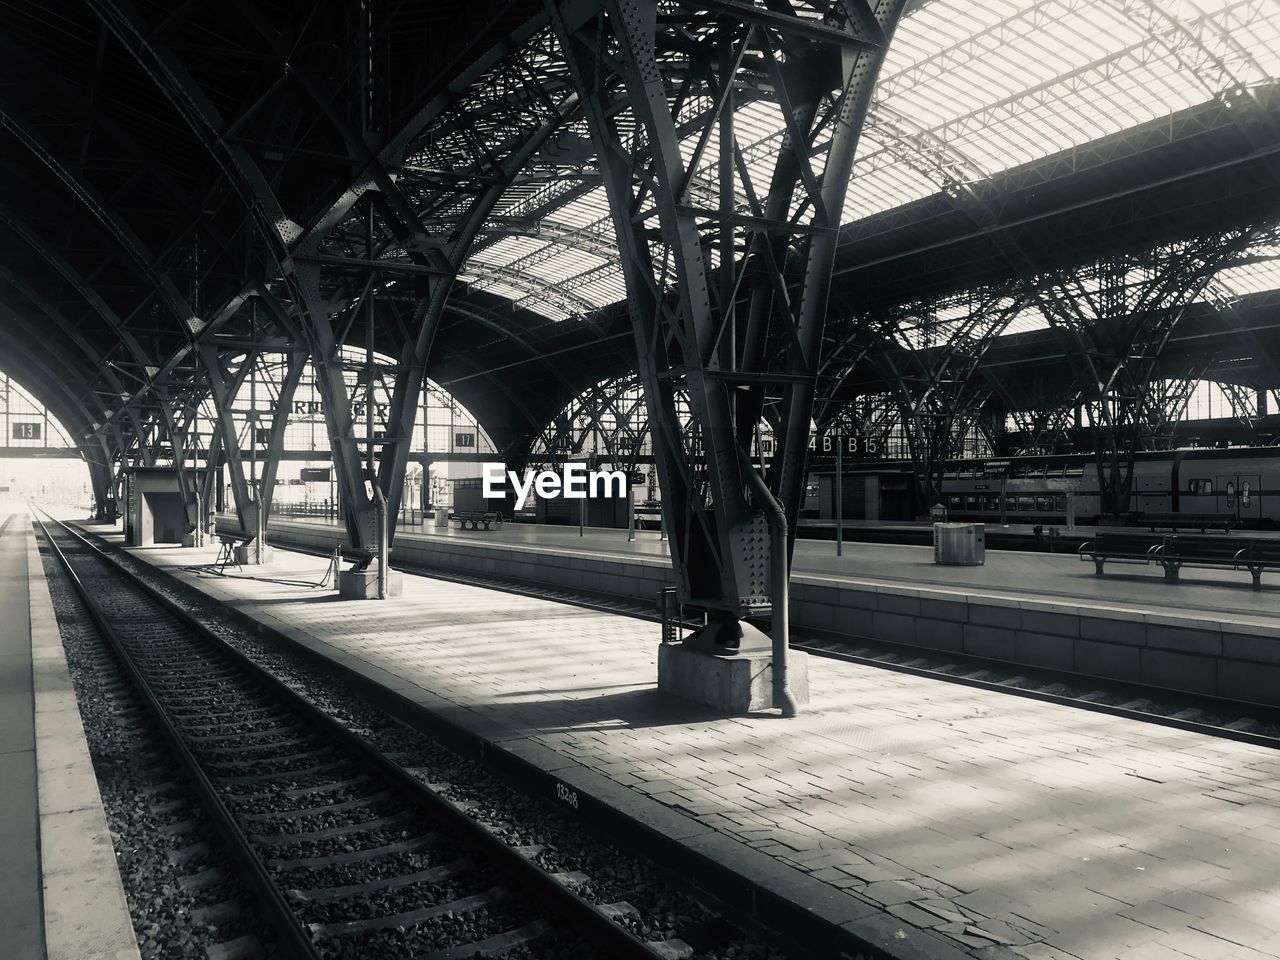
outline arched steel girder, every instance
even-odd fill
[[[0,201],[0,221],[6,225],[20,238],[70,286],[104,322],[108,328],[124,347],[132,361],[140,366],[153,363],[153,359],[124,325],[122,321],[94,288],[56,248],[44,238],[39,236],[29,225],[4,203]]]
[[[82,335],[79,327],[63,314],[60,310],[7,267],[0,265],[0,281],[8,285],[42,314],[70,341],[91,365],[97,368],[100,374],[117,393],[125,393],[124,386],[111,366],[105,362],[102,356]]]
[[[540,437],[549,455],[555,451],[552,441],[565,435],[565,429],[559,425],[562,418],[566,420],[571,450],[580,453],[593,431],[603,435],[607,453],[617,458],[623,440],[629,448],[624,454],[622,462],[628,465],[633,464],[648,433],[648,423],[643,418],[644,399],[638,376],[631,375],[603,383],[595,384],[572,399],[570,403],[547,424]],[[611,413],[615,421],[612,431],[605,427],[604,416]],[[576,428],[574,421],[579,419],[586,421]],[[627,397],[633,390],[634,396]]]
[[[235,246],[216,221],[202,214],[207,197],[193,197],[183,190],[163,165],[155,162],[154,156],[138,148],[136,141],[119,127],[106,111],[96,111],[89,120],[93,128],[106,134],[115,148],[134,165],[133,179],[142,179],[161,188],[161,193],[181,206],[191,219],[190,236],[197,224],[233,264],[239,260]],[[44,93],[54,92],[62,96],[72,111],[83,112],[83,90],[71,84],[53,71],[41,69],[41,63],[24,48],[0,34],[0,52],[9,61],[21,63],[32,77],[37,77]]]
[[[1260,228],[1246,228],[1222,235],[1205,236],[1124,257],[1100,260],[1088,275],[1092,288],[1086,287],[1084,270],[1070,276],[1050,277],[1036,302],[1063,344],[1064,351],[1075,369],[1081,403],[1086,405],[1103,440],[1094,446],[1105,513],[1111,514],[1128,512],[1135,457],[1142,443],[1148,395],[1158,360],[1188,305],[1228,262],[1251,244]],[[1145,273],[1134,279],[1129,275],[1140,268]],[[1118,321],[1109,325],[1098,320]]]
[[[1020,6],[1012,15],[1000,19],[987,30],[967,36],[928,55],[908,68],[883,77],[876,95],[882,101],[892,100],[899,90],[908,90],[928,84],[933,78],[949,74],[1000,47],[1014,43],[1028,30],[1049,19],[1061,5],[1051,0],[1033,0]],[[1172,34],[1179,34],[1186,45],[1198,49],[1197,59],[1189,66],[1208,65],[1235,84],[1249,81],[1233,74],[1194,31],[1213,30],[1212,18],[1205,16],[1193,22],[1194,30],[1165,9],[1160,0],[1104,0],[1133,21],[1138,40],[1122,49],[1081,67],[1074,75],[1101,68],[1127,57],[1142,57],[1145,50],[1162,49],[1186,62],[1179,54],[1180,43],[1167,39]],[[1041,83],[1025,88],[997,103],[984,105],[932,128],[933,137],[945,142],[955,142],[968,130],[989,127],[995,119],[1015,112],[1022,101],[1049,96],[1056,85],[1072,82],[1072,76],[1053,76]],[[1210,99],[1223,91],[1223,85],[1205,79],[1197,68],[1196,74]],[[1230,37],[1222,36],[1223,41],[1236,47],[1235,53],[1244,61],[1257,61]],[[1164,24],[1164,30],[1156,29],[1155,24]]]
[[[545,301],[571,314],[589,314],[599,309],[599,305],[575,293],[562,282],[542,277],[512,267],[469,260],[464,271],[475,275],[478,289],[483,290],[488,279],[515,287],[523,292],[526,299]],[[607,262],[604,266],[610,270],[614,269],[614,264]]]
[[[0,280],[8,283],[48,319],[76,346],[99,376],[104,377],[117,396],[122,397],[129,395],[112,367],[84,340],[77,327],[54,306],[6,268],[0,267]],[[71,379],[81,385],[80,404],[84,428],[91,428],[106,418],[106,408],[98,399],[93,384],[88,378],[67,367],[67,373]],[[126,414],[134,424],[134,428],[140,430],[142,423],[135,409],[126,406]],[[30,335],[47,346],[43,330],[26,325]],[[91,410],[87,404],[91,396],[98,405]],[[16,317],[19,311],[10,310]],[[105,439],[98,436],[105,444]]]
[[[495,216],[486,223],[484,233],[486,237],[499,237],[510,236],[552,241],[560,246],[582,251],[609,261],[616,259],[619,251],[606,216],[600,224],[581,227],[560,223],[549,217],[529,218],[523,217]]]
[[[203,321],[196,317],[170,277],[156,266],[156,258],[129,226],[101,197],[94,187],[35,133],[23,125],[8,109],[0,108],[0,126],[6,129],[62,182],[77,200],[109,233],[139,275],[172,313],[181,331],[188,338],[203,325]]]
[[[1245,89],[1250,83],[1269,76],[1252,52],[1228,31],[1221,30],[1212,14],[1204,14],[1189,23],[1173,14],[1158,0],[1105,0],[1140,25],[1139,29],[1156,38],[1169,53],[1189,68],[1200,82],[1208,98],[1217,97],[1231,89]],[[1234,56],[1249,67],[1251,76],[1242,76],[1233,70],[1225,59],[1213,51],[1201,33],[1210,31],[1230,49]],[[1184,47],[1194,50],[1196,57],[1189,61],[1181,52]],[[1205,66],[1214,71],[1214,80],[1206,79],[1203,73]],[[1161,22],[1167,27],[1164,33],[1154,27]],[[1169,34],[1175,35],[1178,40],[1165,40]]]
[[[55,367],[50,365],[47,353],[39,348],[38,333],[19,317],[15,317],[22,328],[17,334],[7,325],[0,325],[0,351],[17,356],[22,359],[22,367],[16,370],[4,369],[8,374],[55,414],[63,425],[76,436],[74,426],[87,427],[92,421],[93,413],[86,408],[67,378],[69,371],[63,366]]]
[[[195,334],[205,326],[205,321],[194,314],[191,307],[168,274],[157,268],[155,257],[125,221],[108,208],[98,195],[94,187],[62,161],[35,135],[15,125],[10,117],[0,110],[0,124],[5,126],[57,176],[110,234],[132,262],[139,275],[152,287],[153,293],[170,312],[204,370],[212,389],[219,393],[218,400],[220,407],[225,401],[225,380],[216,345],[198,344]],[[183,455],[180,437],[173,422],[168,393],[158,378],[159,368],[154,363],[145,367],[146,382],[161,405],[162,425],[174,445],[175,463]],[[245,483],[237,482],[234,486],[236,493],[236,506],[244,529],[251,529]],[[234,449],[233,438],[223,437],[223,444],[230,454]],[[228,459],[235,473],[239,466],[238,458],[233,456]],[[224,418],[219,418],[219,429],[228,429]]]
[[[334,458],[351,506],[349,535],[362,547],[370,540],[372,517],[360,479],[362,472],[355,446],[345,385],[332,361],[337,348],[319,287],[319,268],[294,260],[294,253],[314,253],[321,239],[346,218],[370,186],[377,185],[411,234],[423,232],[412,208],[403,203],[386,171],[389,160],[399,162],[415,133],[446,108],[454,98],[439,98],[397,135],[375,156],[366,145],[363,132],[354,132],[332,109],[328,97],[317,91],[306,76],[299,77],[357,156],[365,156],[365,163],[352,186],[307,232],[286,218],[253,159],[225,135],[229,128],[175,57],[151,41],[151,31],[125,2],[95,1],[94,9],[203,138],[269,239],[295,309],[300,311],[317,371],[317,385],[325,398],[331,436],[335,438]],[[428,341],[434,334],[434,323],[424,323]],[[273,46],[279,38],[257,27]],[[438,321],[440,311],[429,305],[427,313]],[[256,23],[253,10],[243,8],[249,19]],[[447,295],[448,283],[435,285]],[[278,51],[285,63],[288,51]],[[416,346],[423,345],[421,332]]]
[[[543,353],[520,332],[514,328],[502,318],[477,305],[465,303],[457,299],[451,299],[446,308],[446,315],[455,315],[492,331],[502,338],[511,342],[526,355],[532,358],[540,358]],[[572,388],[560,365],[556,364],[551,358],[544,358],[541,367],[565,389],[567,393],[572,393]],[[459,356],[461,352],[453,351],[452,356]]]
[[[142,378],[156,369],[155,361],[129,330],[124,322],[105,301],[94,288],[56,248],[39,235],[22,219],[8,207],[0,202],[0,219],[64,280],[86,303],[116,337],[139,372],[135,377],[143,386],[131,395],[117,377],[104,355],[95,360],[98,371],[125,402],[110,413],[105,411],[93,420],[99,430],[121,416],[129,417],[135,430],[142,430],[144,425],[139,416],[137,405],[142,396],[150,389],[150,383]],[[63,328],[74,329],[74,325],[46,303],[41,309]],[[91,381],[85,381],[85,395],[93,395],[96,389]]]

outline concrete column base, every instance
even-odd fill
[[[185,548],[192,548],[196,547],[196,535],[193,533],[188,533],[183,536],[181,542],[181,546]]]
[[[339,594],[344,599],[378,599],[377,571],[371,567],[363,571],[344,570],[339,572]],[[387,597],[401,596],[403,587],[403,578],[401,572],[390,569],[387,573]]]
[[[772,687],[772,652],[755,649],[731,653],[710,653],[698,645],[681,644],[660,644],[658,660],[658,690],[709,705],[730,714],[744,714],[774,707]],[[788,679],[792,696],[797,705],[809,702],[808,658],[806,654],[792,650],[788,655]]]
[[[251,545],[237,545],[234,549],[234,558],[237,565],[255,565],[259,563],[255,546]],[[263,546],[261,565],[270,564],[273,560],[273,548],[269,546]]]

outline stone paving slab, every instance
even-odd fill
[[[297,587],[296,581],[318,580],[324,561],[278,549],[276,564],[221,578],[198,575],[213,552],[147,547],[132,552],[258,620],[432,707],[453,721],[553,769],[568,783],[609,783],[610,801],[684,836],[682,843],[763,883],[901,957],[933,957],[1240,960],[1280,956],[1280,756],[1261,748],[1071,708],[834,661],[811,663],[812,706],[795,721],[769,715],[723,718],[655,691],[657,628],[650,623],[495,591],[405,575],[405,596],[395,601],[338,601],[331,592]]]

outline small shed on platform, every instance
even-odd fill
[[[126,543],[131,546],[142,546],[160,543],[182,543],[192,528],[195,514],[193,507],[196,501],[195,475],[189,471],[183,471],[187,480],[185,492],[180,482],[180,473],[176,468],[133,466],[124,470],[125,492],[124,530]]]

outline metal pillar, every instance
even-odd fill
[[[775,631],[786,629],[773,552],[784,543],[783,571],[804,489],[805,460],[837,229],[862,121],[885,49],[904,5],[901,0],[855,1],[830,7],[823,21],[802,19],[789,9],[725,2],[715,5],[724,15],[673,28],[658,22],[656,5],[638,0],[607,0],[600,8],[547,2],[594,141],[617,235],[661,488],[663,512],[680,599],[710,611],[712,635],[732,646],[743,618],[767,614],[774,602]],[[766,88],[776,100],[786,128],[769,185],[754,183],[730,120],[734,90]],[[766,399],[782,404],[767,491],[780,505],[786,536],[780,542],[769,533],[776,514],[755,490],[756,471],[746,455]],[[722,150],[715,183],[689,190],[711,135],[718,125]],[[702,227],[717,229],[722,257],[717,278],[702,243]],[[677,386],[687,393],[693,430],[684,436],[674,403]],[[664,249],[652,255],[650,217],[656,217]],[[687,162],[680,144],[695,134],[697,146]],[[810,216],[798,222],[789,216],[795,199]],[[744,293],[750,302],[743,318],[732,303]],[[746,210],[732,199],[746,196]]]
[[[1252,243],[1260,229],[1245,228],[1164,245],[1150,250],[1102,258],[1073,272],[1054,275],[1044,281],[1038,305],[1064,344],[1064,352],[1075,367],[1080,399],[1096,425],[1094,448],[1104,515],[1118,516],[1129,512],[1135,455],[1146,445],[1145,426],[1164,417],[1157,412],[1161,397],[1152,388],[1161,352],[1185,311],[1218,272]]]

